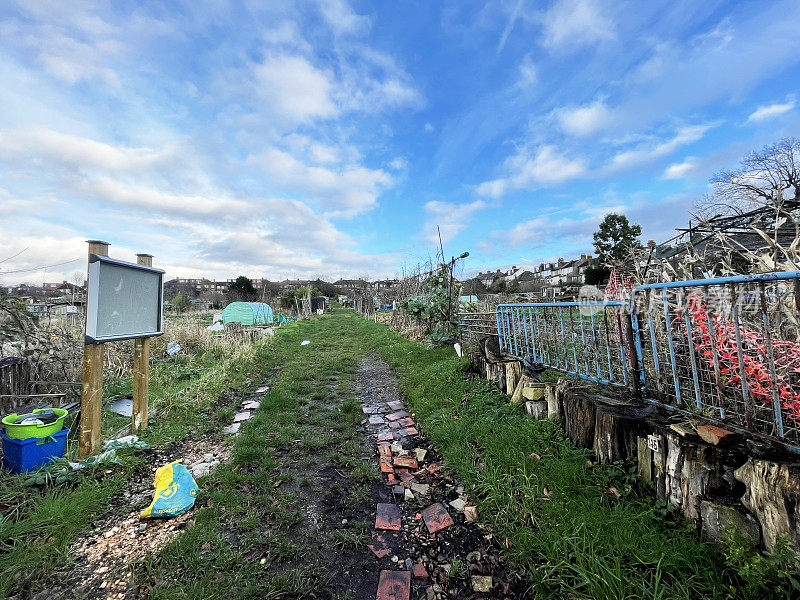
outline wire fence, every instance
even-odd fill
[[[701,417],[751,435],[779,442],[800,452],[800,271],[652,284],[637,286],[627,301],[528,303],[501,304],[496,308],[494,327],[503,356],[535,362],[596,383],[627,387],[651,402]],[[468,335],[493,335],[485,315],[470,317],[460,315]]]

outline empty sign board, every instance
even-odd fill
[[[163,270],[92,254],[89,259],[87,303],[86,344],[115,340],[149,337],[162,334],[163,292]]]

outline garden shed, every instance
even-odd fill
[[[238,322],[244,325],[258,325],[273,323],[273,310],[268,304],[257,302],[237,302],[229,303],[222,312],[224,323]]]

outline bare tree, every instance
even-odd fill
[[[735,215],[761,208],[772,208],[780,215],[787,209],[795,208],[800,201],[800,138],[785,138],[774,144],[768,145],[747,155],[736,169],[730,170],[722,169],[711,178],[712,192],[698,206],[699,212],[706,218],[722,215]]]

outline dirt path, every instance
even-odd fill
[[[407,411],[399,392],[397,381],[388,364],[376,355],[369,355],[360,361],[361,401],[368,433],[367,442],[372,449],[385,486],[376,498],[375,521],[369,545],[381,570],[377,584],[377,599],[517,598],[516,580],[503,565],[491,529],[480,524],[477,512],[463,486],[445,471],[437,448],[431,445],[411,414]]]

